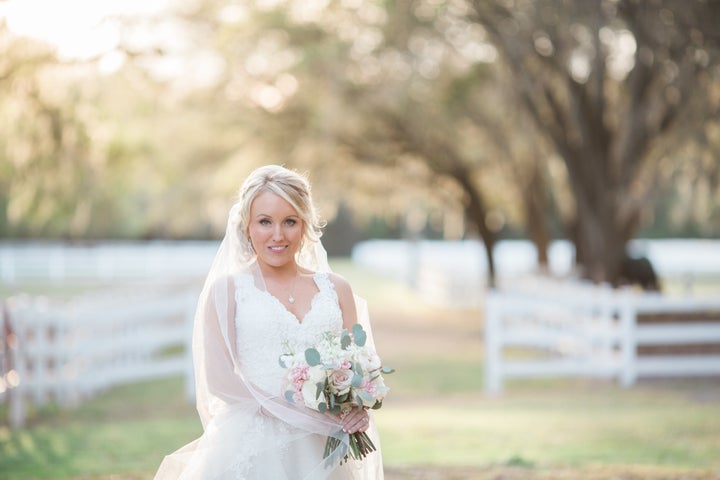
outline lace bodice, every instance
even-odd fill
[[[324,333],[330,331],[339,333],[342,329],[342,315],[334,285],[327,273],[316,273],[312,278],[319,290],[313,297],[310,310],[301,321],[282,304],[278,299],[268,292],[257,288],[251,275],[240,275],[235,278],[235,291],[236,309],[235,324],[237,335],[237,349],[240,365],[248,380],[271,394],[280,394],[284,372],[278,361],[281,354],[288,353],[288,349],[295,352],[301,351],[313,345],[318,337]]]

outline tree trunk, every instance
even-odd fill
[[[577,225],[576,249],[583,254],[578,258],[582,276],[598,283],[608,282],[613,283],[619,272],[621,263],[625,253],[625,247],[626,241],[619,233],[613,222],[605,218],[601,218],[594,212],[587,211],[578,213],[584,217]]]
[[[617,194],[612,192],[612,187],[605,184],[598,184],[596,192],[603,188],[607,189],[604,195],[593,195],[588,185],[574,193],[577,200],[577,217],[574,222],[574,234],[572,238],[576,248],[576,263],[580,267],[582,276],[596,282],[605,282],[616,285],[620,277],[621,266],[626,254],[626,245],[633,235],[639,224],[639,211],[635,211],[632,215],[622,214]]]
[[[497,239],[495,233],[489,229],[485,221],[487,216],[488,211],[482,198],[469,176],[468,172],[461,169],[453,171],[452,176],[460,185],[467,196],[465,208],[465,215],[469,222],[476,226],[484,245],[488,268],[487,275],[487,286],[490,288],[496,288],[496,271],[494,259],[494,249]]]
[[[545,185],[539,165],[536,163],[533,167],[529,180],[526,187],[523,192],[523,199],[526,215],[526,223],[528,236],[535,246],[537,250],[537,255],[538,269],[543,272],[548,270],[548,251],[550,239],[547,227],[547,214],[546,209],[547,205],[545,191]]]

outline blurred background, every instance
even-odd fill
[[[393,390],[378,416],[388,478],[720,478],[720,33],[720,3],[706,0],[102,0],[0,0],[0,300],[0,478],[151,478],[162,457],[198,436],[201,430],[194,408],[188,341],[194,304],[225,227],[227,212],[244,177],[258,166],[275,162],[308,174],[319,209],[328,223],[323,239],[334,266],[369,303],[380,355],[398,371],[386,380]]]

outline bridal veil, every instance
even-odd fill
[[[378,480],[383,478],[380,442],[373,418],[368,433],[378,450],[361,461],[352,460],[341,462],[348,448],[349,436],[342,431],[341,422],[334,417],[288,403],[280,392],[264,391],[248,381],[238,360],[235,324],[234,279],[239,274],[250,274],[259,290],[266,289],[252,250],[239,227],[241,206],[237,202],[230,210],[225,234],[200,295],[194,320],[192,341],[197,409],[204,431],[202,436],[165,458],[154,480],[182,479],[186,480],[245,479],[236,463],[271,456],[274,449],[283,448],[301,452],[303,443],[331,436],[340,440],[338,448],[327,458],[300,456],[294,464],[292,479],[315,480],[325,479]],[[315,272],[330,272],[326,253],[319,240],[304,243],[296,258],[300,266]],[[254,429],[259,415],[277,419],[280,433],[265,441],[248,434]],[[358,320],[368,334],[368,342],[372,342],[372,333],[364,300],[356,297]],[[269,469],[261,478],[273,480],[275,475]]]

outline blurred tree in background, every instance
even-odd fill
[[[565,163],[574,200],[574,210],[568,222],[568,233],[575,243],[577,260],[585,269],[588,277],[598,281],[615,281],[618,277],[627,242],[637,233],[649,200],[655,195],[663,157],[678,154],[680,148],[695,136],[692,130],[703,129],[706,120],[716,118],[719,112],[717,64],[720,42],[716,27],[720,19],[720,4],[701,1],[692,2],[623,0],[599,2],[563,2],[561,9],[555,1],[491,2],[476,0],[471,14],[485,29],[504,59],[519,99]]]
[[[718,59],[720,11],[717,2],[608,0],[595,2],[536,0],[272,1],[244,2],[200,0],[179,2],[161,16],[116,18],[122,25],[120,40],[113,50],[83,61],[60,58],[51,48],[0,27],[0,100],[0,228],[3,236],[102,237],[209,237],[222,232],[226,210],[242,178],[259,164],[280,163],[309,172],[324,216],[360,238],[379,233],[417,238],[430,232],[449,239],[479,234],[486,247],[492,283],[492,248],[500,236],[523,235],[537,244],[539,265],[546,264],[549,239],[562,235],[574,241],[583,273],[594,280],[616,280],[628,240],[639,234],[714,236],[720,234],[719,147],[720,70]]]

